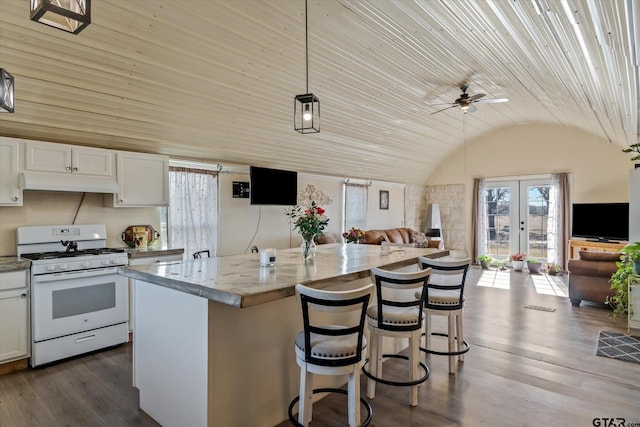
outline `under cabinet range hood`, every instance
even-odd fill
[[[23,190],[37,190],[60,191],[79,192],[102,193],[117,193],[119,189],[115,178],[111,177],[71,174],[39,172],[33,172],[30,171],[21,173],[21,186]]]

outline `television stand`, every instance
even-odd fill
[[[599,241],[583,240],[569,240],[569,259],[579,259],[579,251],[589,251],[612,252],[617,252],[625,246],[626,246],[627,242],[616,242],[597,240]]]

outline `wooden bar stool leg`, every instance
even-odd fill
[[[348,375],[348,411],[349,425],[352,427],[356,427],[360,425],[360,420],[361,416],[360,411],[360,389],[359,384],[360,378],[359,374],[360,370],[360,366],[355,366],[353,371]]]
[[[410,381],[416,381],[419,377],[419,371],[420,353],[419,342],[420,344],[422,330],[421,329],[413,331],[409,340],[410,356],[409,360],[410,366]],[[418,384],[411,386],[410,399],[410,406],[418,406]]]
[[[299,405],[298,422],[304,426],[307,427],[311,421],[313,398],[313,374],[304,369],[301,371],[300,386],[300,396]]]
[[[457,350],[460,351],[464,346],[464,340],[463,325],[462,312],[461,312],[456,315],[457,324]],[[462,362],[464,361],[464,353],[462,353],[458,356],[458,360]]]
[[[369,361],[370,361],[369,365],[371,370],[371,374],[376,377],[379,377],[381,374],[378,368],[381,364],[382,358],[380,352],[380,346],[381,336],[375,333],[371,333],[370,348]],[[370,378],[369,377],[367,385],[367,397],[371,399],[375,398],[375,393],[376,381]]]
[[[455,325],[455,315],[449,312],[448,319],[448,349],[449,353],[455,353],[455,341],[456,336]],[[449,373],[455,373],[456,356],[452,354],[449,358]]]

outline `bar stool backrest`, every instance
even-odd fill
[[[429,268],[433,271],[426,291],[424,301],[424,307],[428,309],[443,310],[456,310],[463,308],[464,298],[464,288],[469,267],[471,263],[471,259],[467,258],[460,260],[445,261],[441,260],[436,260],[420,256],[419,261],[421,268]],[[442,298],[429,298],[429,296],[442,295],[443,291],[451,294],[455,294],[454,302],[449,302],[445,305],[441,303],[433,303],[433,301],[442,301]]]
[[[354,290],[338,291],[331,291],[311,288],[298,284],[295,289],[300,295],[304,328],[304,340],[305,362],[321,366],[345,366],[357,363],[362,360],[363,337],[366,311],[374,286],[370,284]],[[349,349],[344,355],[333,355],[326,357],[316,356],[312,350],[313,344],[321,340],[331,345],[331,341],[335,338],[335,345],[342,346],[346,341],[340,337],[348,337]],[[324,312],[338,315],[339,316],[311,316],[312,311]],[[339,315],[352,312],[358,315]]]
[[[377,327],[384,330],[395,331],[410,331],[422,328],[423,313],[422,308],[423,301],[422,296],[426,290],[431,272],[429,268],[413,272],[406,272],[390,271],[377,268],[371,268],[370,273],[376,286],[377,322]],[[414,313],[415,317],[408,316],[406,322],[390,321],[385,314],[392,312],[397,313],[402,310],[406,313]]]

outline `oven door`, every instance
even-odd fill
[[[118,275],[116,266],[97,269],[63,273],[36,275],[32,278],[32,326],[33,340],[36,342],[116,324],[128,321],[128,281],[125,277]]]

